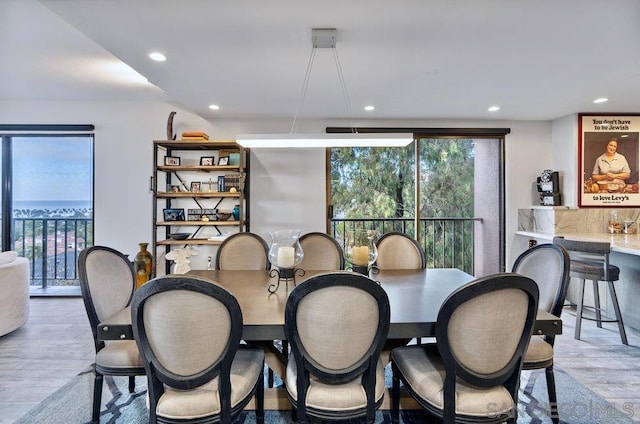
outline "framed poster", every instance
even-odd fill
[[[585,114],[578,114],[579,124],[579,162],[578,179],[579,207],[640,207],[640,198],[638,182],[638,173],[640,162],[640,115],[624,114]]]

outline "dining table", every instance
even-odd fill
[[[385,289],[390,303],[390,322],[388,339],[417,339],[434,336],[438,312],[445,299],[458,288],[474,280],[473,276],[458,269],[448,268],[417,270],[387,270],[371,273],[370,277]],[[351,271],[309,270],[296,272],[295,280],[279,280],[275,274],[265,270],[191,270],[187,274],[208,279],[229,290],[237,298],[243,317],[243,330],[242,339],[254,342],[286,341],[284,329],[284,314],[287,298],[295,286],[316,275],[328,272],[347,272]],[[133,339],[130,308],[127,308],[98,324],[98,339],[103,340],[116,340]],[[562,319],[539,309],[534,326],[534,335],[557,335],[562,333]],[[291,408],[284,387],[265,389],[264,405],[267,410],[286,410]],[[402,395],[400,401],[402,409],[421,409],[411,396]],[[286,356],[277,349],[273,349],[275,343],[263,343],[282,363],[286,365]],[[387,393],[380,408],[390,409],[391,394]],[[253,400],[246,409],[256,409]]]
[[[435,327],[440,306],[452,292],[475,279],[472,275],[455,268],[434,268],[419,270],[383,270],[371,274],[371,278],[382,286],[386,292],[390,303],[390,322],[388,339],[408,339],[435,336]],[[305,270],[303,276],[297,275],[296,280],[280,281],[279,289],[272,293],[268,289],[278,283],[278,278],[264,270],[191,270],[187,274],[208,279],[230,291],[238,300],[243,316],[243,340],[262,341],[286,340],[284,329],[284,310],[289,293],[293,290],[296,284],[304,284],[305,280],[315,275],[337,271],[317,270]],[[128,308],[98,324],[98,339],[103,340],[133,339],[130,312]],[[538,310],[533,334],[544,335],[557,335],[562,333],[562,323],[561,319],[543,310]]]

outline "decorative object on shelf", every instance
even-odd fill
[[[164,161],[165,166],[180,166],[181,159],[180,157],[172,156],[165,156]]]
[[[185,240],[192,234],[190,233],[171,233],[170,236],[171,239],[176,240]]]
[[[185,140],[198,140],[202,141],[205,140],[209,140],[209,136],[205,132],[199,131],[188,131],[182,133],[182,139]]]
[[[225,221],[229,219],[231,217],[232,213],[230,212],[222,212],[220,211],[216,213],[216,217],[218,221]]]
[[[169,115],[167,123],[167,140],[175,140],[176,136],[173,131],[173,126],[174,116],[175,116],[177,112],[173,111],[169,113]]]
[[[152,273],[153,258],[151,254],[147,249],[149,243],[139,243],[140,251],[136,255],[134,261],[134,268],[136,276],[136,288],[147,282],[150,278]]]
[[[166,258],[175,262],[173,274],[185,274],[191,270],[189,256],[197,256],[199,252],[196,248],[192,247],[185,247],[187,248],[174,249],[166,254]]]
[[[232,212],[232,213],[234,220],[238,221],[240,218],[240,213],[239,204],[236,204],[233,209]]]
[[[168,208],[164,208],[163,211],[164,220],[167,221],[184,221],[185,219],[184,209]]]
[[[345,258],[351,265],[352,271],[368,276],[372,266],[375,262],[377,258],[377,249],[376,245],[377,233],[375,230],[357,229],[353,230],[348,230],[345,235]]]
[[[217,209],[187,209],[187,217],[188,221],[213,221],[217,219],[216,215],[217,213]]]
[[[269,285],[268,290],[272,294],[278,290],[281,281],[285,281],[286,287],[288,291],[288,282],[292,281],[295,287],[295,275],[302,276],[306,273],[303,269],[296,268],[302,261],[304,257],[304,253],[299,242],[300,230],[293,229],[269,232],[271,239],[271,245],[268,254],[269,260],[274,268],[269,272],[271,277],[278,277],[277,283]]]
[[[205,156],[200,158],[200,166],[211,166],[215,165],[215,156]]]

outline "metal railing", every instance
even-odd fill
[[[56,218],[46,217],[48,218],[13,218],[12,238],[13,242],[13,250],[17,251],[19,256],[27,257],[30,263],[30,285],[43,288],[54,286],[75,286],[79,285],[76,265],[79,253],[86,247],[93,245],[93,219],[72,217]]]
[[[334,238],[344,240],[344,236],[347,231],[357,229],[375,230],[380,236],[390,232],[400,232],[405,233],[418,240],[424,250],[427,260],[427,268],[458,268],[474,276],[474,229],[476,222],[482,222],[482,218],[421,218],[418,235],[415,229],[415,221],[411,218],[341,219],[336,218],[331,220],[331,233]]]

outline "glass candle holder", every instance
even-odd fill
[[[377,232],[373,230],[350,230],[345,233],[345,258],[350,265],[353,271],[363,274],[368,276],[372,265],[374,264],[377,258],[377,247],[376,249]]]
[[[270,232],[271,243],[268,254],[269,260],[273,268],[269,275],[273,277],[278,276],[278,283],[270,285],[268,289],[270,293],[277,291],[281,280],[285,280],[288,288],[288,281],[293,281],[295,287],[295,278],[296,274],[301,276],[304,275],[304,270],[296,268],[304,259],[304,252],[299,242],[300,230],[289,229]]]

